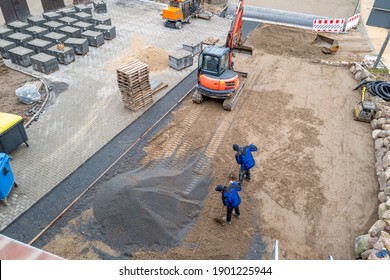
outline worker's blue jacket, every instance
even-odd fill
[[[231,208],[235,208],[239,206],[241,202],[241,199],[238,193],[238,192],[242,190],[242,187],[235,182],[232,183],[232,184],[225,188],[225,189],[222,195],[222,200],[224,205]]]
[[[249,146],[245,146],[240,148],[236,155],[235,155],[237,163],[241,165],[241,170],[248,170],[255,166],[255,161],[253,157],[251,152],[253,151],[257,151],[258,149],[255,145],[251,144]]]

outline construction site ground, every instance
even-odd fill
[[[157,129],[123,158],[45,234],[33,245],[68,259],[269,259],[274,239],[279,241],[279,255],[281,259],[323,259],[330,254],[336,259],[354,259],[354,238],[367,231],[377,218],[377,184],[374,165],[374,151],[369,124],[353,121],[352,110],[360,100],[360,93],[351,90],[357,85],[347,67],[330,66],[320,61],[360,61],[365,54],[373,54],[361,27],[347,34],[331,35],[340,42],[340,50],[334,55],[324,55],[318,46],[311,44],[316,35],[308,30],[265,24],[250,33],[246,44],[255,48],[252,56],[239,55],[235,56],[235,69],[250,73],[244,91],[232,113],[223,110],[221,101],[207,99],[201,104],[194,104],[188,96]],[[220,194],[214,191],[216,184],[228,184],[228,173],[234,166],[233,142],[242,145],[253,143],[262,150],[254,154],[257,163],[253,171],[252,181],[243,185],[240,219],[233,218],[231,226],[214,221],[224,214]],[[94,110],[119,111],[121,126],[116,125],[112,134],[120,132],[126,125],[126,111],[120,107],[120,97],[105,94],[108,85],[97,92],[99,98],[88,106],[90,120],[69,139],[61,147],[72,154],[59,161],[85,161],[113,137],[106,130],[103,139],[88,138],[89,132],[95,131],[97,123],[107,127],[105,120],[94,117]],[[95,85],[81,84],[83,75],[74,84],[70,78],[65,79],[71,88],[79,86],[87,92],[89,87],[98,87],[103,75],[96,69]],[[58,105],[65,102],[74,103],[79,98],[73,95],[71,100],[59,99],[43,117],[44,121],[51,121]],[[77,138],[97,146],[83,154],[75,143]],[[136,17],[136,7],[116,6],[118,2],[109,7],[133,12],[132,17]],[[123,61],[127,56],[123,53],[110,55],[111,61]],[[53,178],[46,184],[55,185],[67,176],[62,172],[60,177]],[[160,69],[155,77],[167,77],[166,69]],[[53,153],[43,163],[56,159],[60,154]],[[157,67],[161,66],[148,55],[148,62]],[[108,71],[115,66],[106,62],[102,67]],[[65,124],[66,115],[57,121],[57,126]],[[115,76],[108,75],[110,83],[115,83]],[[47,213],[35,213],[38,220]],[[227,23],[220,19],[216,22],[222,26]],[[57,83],[65,78],[56,75]],[[166,32],[186,32],[182,30],[171,30]],[[15,156],[21,156],[26,151],[20,151]],[[52,173],[61,167],[53,166]],[[75,170],[69,167],[68,175]],[[107,104],[106,98],[115,102]],[[62,74],[70,73],[71,67]],[[29,228],[24,221],[22,227]],[[218,36],[223,37],[223,29]]]
[[[138,164],[133,163],[135,155],[127,155],[57,226],[50,230],[40,243],[45,250],[70,259],[128,258],[141,259],[257,259],[270,257],[273,240],[279,240],[281,259],[324,259],[328,254],[337,259],[354,259],[354,238],[363,232],[375,222],[377,185],[374,172],[373,147],[368,124],[353,121],[351,111],[360,98],[359,93],[351,90],[357,85],[347,67],[338,67],[317,63],[321,58],[336,61],[355,61],[371,50],[359,31],[337,36],[341,46],[340,51],[332,56],[324,56],[318,47],[311,45],[315,35],[309,31],[272,25],[263,25],[250,34],[247,44],[254,47],[253,57],[236,56],[236,69],[245,69],[250,75],[242,96],[233,112],[223,111],[221,101],[207,100],[201,105],[193,104],[189,98],[175,111],[169,124],[155,135],[143,148],[144,153]],[[244,184],[241,219],[233,219],[232,225],[224,225],[214,221],[222,215],[220,195],[214,191],[216,184],[228,184],[227,174],[234,165],[232,143],[255,143],[262,150],[254,155],[258,163],[253,171],[253,181]]]
[[[23,86],[27,82],[37,81],[37,79],[26,74],[7,68],[3,67],[3,69],[0,69],[0,83],[2,86],[0,98],[0,105],[2,112],[19,115],[23,117],[25,122],[28,122],[32,115],[33,115],[30,110],[38,110],[42,103],[25,104],[19,101],[16,97],[15,90]]]

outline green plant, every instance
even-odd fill
[[[374,75],[376,76],[389,75],[389,70],[386,68],[369,68],[368,71]]]

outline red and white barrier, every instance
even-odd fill
[[[313,24],[313,29],[311,30],[318,32],[325,32],[338,33],[343,32],[344,28],[345,19],[314,19]]]
[[[358,25],[360,18],[360,13],[359,13],[355,15],[349,18],[348,18],[345,31],[347,31]]]

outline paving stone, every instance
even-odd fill
[[[211,37],[218,37],[221,41],[225,40],[230,24],[228,19],[214,17],[209,21],[198,19],[194,19],[192,23],[184,26],[181,30],[167,30],[160,16],[161,6],[153,3],[137,1],[124,1],[120,6],[117,0],[106,0],[108,15],[114,23],[118,34],[113,40],[105,41],[104,45],[98,48],[91,48],[88,54],[65,66],[50,75],[50,80],[61,82],[68,85],[65,91],[57,84],[53,84],[53,93],[56,97],[54,105],[47,108],[43,114],[26,131],[29,137],[29,148],[20,147],[12,153],[13,161],[11,162],[14,174],[19,187],[14,189],[13,193],[19,195],[13,200],[13,207],[0,207],[0,215],[6,218],[0,220],[0,231],[19,216],[74,171],[133,121],[136,117],[131,111],[124,108],[119,90],[117,86],[115,66],[111,64],[125,54],[138,34],[142,34],[146,46],[152,45],[162,49],[168,53],[179,48],[190,39],[199,39],[200,33],[203,38]],[[150,74],[153,79],[164,81],[170,86],[153,96],[154,103],[163,96],[179,82],[196,68],[197,60],[194,65],[180,71],[175,70],[168,67],[163,71]]]

